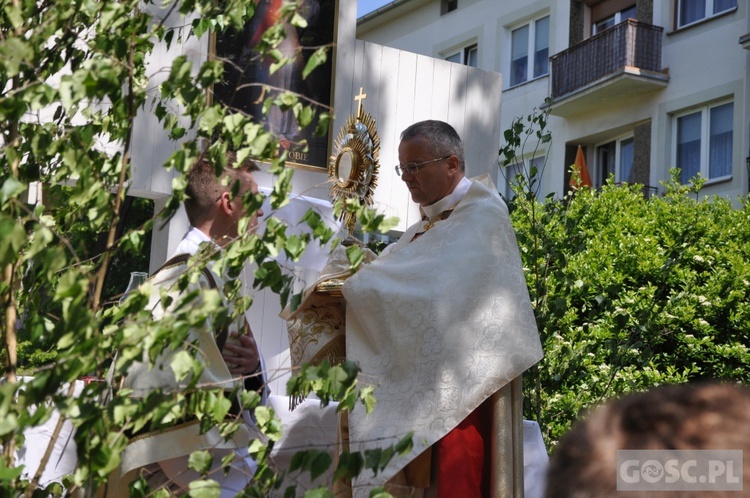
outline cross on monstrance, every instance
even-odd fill
[[[367,94],[363,93],[363,87],[360,87],[359,92],[359,94],[354,97],[354,99],[357,103],[357,111],[356,115],[358,119],[361,116],[362,108],[362,101],[367,98]]]

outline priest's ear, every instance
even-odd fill
[[[219,198],[217,199],[218,207],[221,212],[230,216],[233,209],[232,202],[231,204],[232,199],[231,192],[227,191],[220,194]]]
[[[450,173],[453,174],[459,174],[461,173],[460,164],[459,158],[455,155],[451,155],[447,160],[448,165]]]

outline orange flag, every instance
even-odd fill
[[[574,171],[571,176],[569,184],[575,188],[579,188],[584,185],[589,187],[593,186],[586,163],[586,162],[582,147],[579,145],[574,165]]]

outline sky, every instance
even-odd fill
[[[391,2],[393,0],[358,0],[357,17],[358,18],[386,4]]]

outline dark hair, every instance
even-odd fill
[[[259,166],[253,161],[246,158],[240,165],[236,166],[236,155],[230,151],[227,155],[227,168],[216,168],[209,160],[205,153],[198,158],[187,174],[186,198],[184,202],[184,206],[190,223],[194,225],[204,216],[210,213],[213,206],[221,194],[231,190],[231,182],[227,185],[222,185],[222,178],[229,177],[232,181],[237,179],[237,174],[242,171],[253,173],[260,170]]]
[[[460,170],[463,174],[465,171],[464,152],[462,140],[454,128],[449,124],[445,122],[437,120],[425,120],[413,124],[406,128],[401,134],[401,141],[406,141],[417,137],[425,138],[433,149],[437,156],[455,155],[459,158]]]
[[[708,383],[669,385],[654,388],[646,392],[628,395],[609,402],[593,411],[587,419],[577,424],[561,440],[553,452],[548,471],[546,498],[629,498],[646,494],[617,490],[617,450],[634,449],[669,450],[705,449],[750,451],[750,390],[738,384]],[[681,498],[696,498],[706,496],[706,491],[648,491],[648,497]],[[743,458],[743,468],[735,471],[750,477],[750,458]],[[736,492],[711,491],[710,496],[719,498],[737,496]]]

